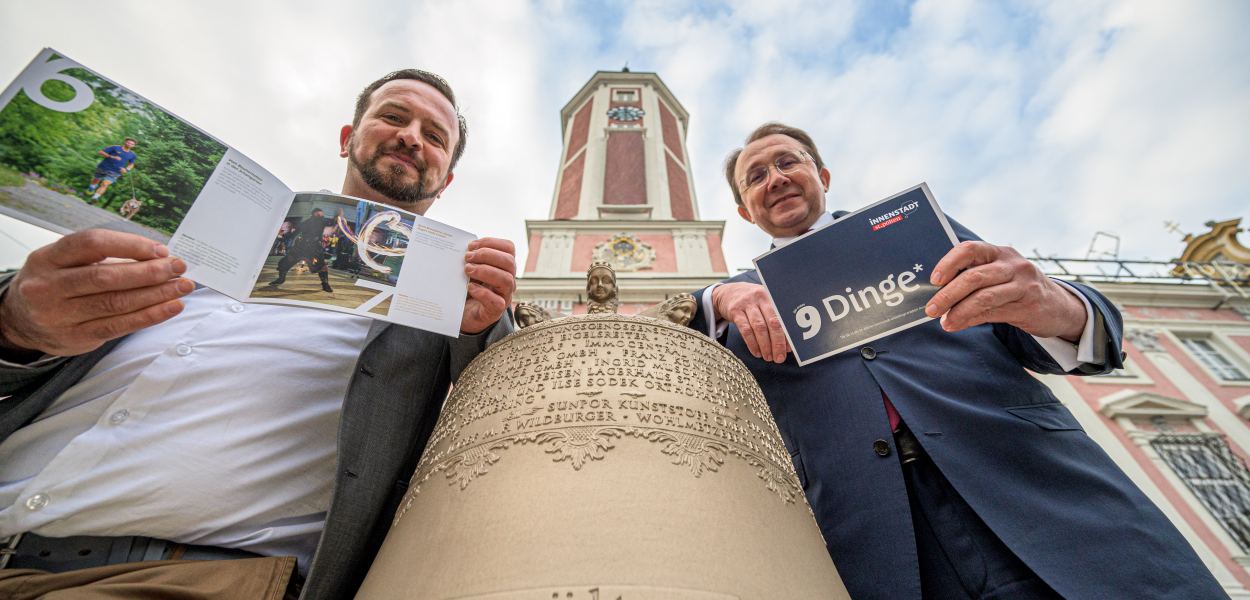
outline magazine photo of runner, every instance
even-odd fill
[[[0,212],[61,233],[97,227],[137,233],[163,242],[175,231],[226,152],[227,146],[135,93],[53,51],[44,51],[0,97]]]
[[[121,145],[107,146],[96,153],[103,158],[97,166],[93,174],[91,182],[86,191],[90,196],[90,203],[94,205],[103,196],[110,186],[114,183],[125,173],[133,169],[137,157],[133,150],[138,141],[133,138],[126,137]]]

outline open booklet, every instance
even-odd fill
[[[188,263],[187,277],[238,300],[319,308],[371,317],[452,336],[458,335],[468,284],[463,258],[473,234],[382,204],[326,192],[294,192],[253,160],[153,103],[51,49],[44,49],[0,95],[0,212],[64,234],[96,226],[135,233],[168,243],[172,253]]]

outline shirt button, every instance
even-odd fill
[[[192,347],[186,344],[178,344],[175,348],[176,353],[180,356],[189,356],[192,352]]]
[[[885,457],[890,454],[890,445],[883,439],[879,439],[873,442],[873,450],[878,456]]]
[[[873,360],[877,357],[877,352],[871,347],[866,346],[866,347],[861,348],[860,353],[862,357],[866,360]]]
[[[26,508],[31,511],[36,511],[40,510],[48,505],[50,501],[50,497],[44,493],[37,493],[26,499],[25,504]]]
[[[120,409],[112,414],[109,418],[109,422],[114,425],[118,425],[126,421],[129,415],[129,411],[126,409]]]
[[[231,303],[229,306],[229,310],[234,313],[242,313],[245,309],[244,305],[240,303]]]

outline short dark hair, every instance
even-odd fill
[[[791,138],[799,142],[812,158],[818,170],[825,167],[814,142],[809,134],[799,128],[793,127],[777,122],[767,122],[753,130],[744,142],[744,146],[762,138],[772,135],[783,135]],[[726,159],[724,167],[725,175],[737,205],[742,206],[743,202],[737,182],[734,175],[737,161],[744,148],[740,147],[732,151]]]
[[[458,123],[458,142],[453,150],[449,166],[449,171],[453,170],[464,151],[467,138],[467,124],[456,103],[454,92],[448,82],[440,76],[434,73],[418,69],[409,68],[392,72],[376,80],[365,87],[357,97],[352,125],[353,129],[357,127],[369,106],[372,94],[379,88],[392,81],[405,79],[414,80],[425,83],[433,87],[443,95],[451,104],[455,112]]]
[[[124,137],[123,143],[126,141],[133,141],[137,146],[137,140],[134,138],[130,137],[126,137],[125,139]]]

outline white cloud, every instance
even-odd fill
[[[472,231],[513,238],[525,257],[523,219],[546,219],[560,152],[559,109],[597,69],[618,69],[627,59],[635,70],[658,72],[692,115],[689,145],[702,217],[727,220],[726,249],[731,267],[743,267],[768,244],[765,236],[739,220],[720,172],[722,157],[758,123],[775,118],[811,130],[833,172],[830,205],[851,209],[926,180],[948,212],[992,241],[1050,254],[1082,255],[1095,230],[1112,231],[1122,236],[1124,257],[1175,257],[1181,246],[1160,224],[1170,219],[1195,232],[1204,220],[1250,216],[1250,70],[1244,67],[1250,43],[1238,30],[1250,20],[1250,6],[1236,1],[1196,3],[1124,0],[993,3],[921,0],[909,6],[862,0],[813,4],[665,2],[585,4],[558,0],[454,3],[304,2],[298,5],[245,2],[116,2],[104,13],[85,2],[50,1],[0,5],[0,20],[20,24],[0,39],[0,78],[14,76],[41,46],[52,46],[153,99],[255,158],[294,188],[337,188],[344,169],[336,148],[338,128],[350,118],[352,97],[369,79],[396,68],[415,65],[442,73],[454,84],[470,124],[469,147],[455,183],[430,214]]]

